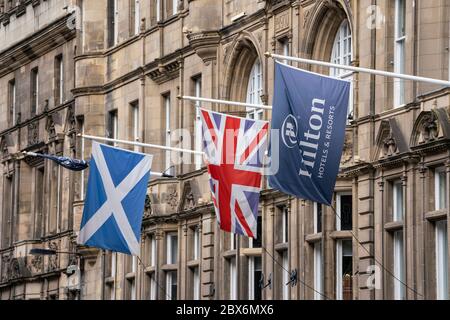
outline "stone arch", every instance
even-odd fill
[[[445,109],[441,108],[437,109],[438,108],[428,111],[422,111],[417,118],[413,126],[409,146],[413,149],[419,149],[426,146],[427,144],[438,143],[443,140],[450,139],[450,125],[448,120],[449,118],[448,114]]]
[[[246,101],[247,86],[252,66],[258,58],[263,67],[264,63],[263,54],[256,38],[250,32],[244,31],[234,40],[230,46],[229,53],[225,58],[224,63],[225,68],[224,79],[224,86],[221,94],[223,99],[237,101]],[[242,107],[228,108],[219,111],[241,115],[245,115]],[[264,79],[264,66],[262,69],[262,79]]]
[[[352,52],[355,52],[354,29],[351,7],[347,0],[323,0],[317,2],[314,8],[312,8],[308,15],[310,17],[307,22],[303,31],[306,37],[301,50],[307,57],[317,60],[325,61],[329,61],[331,56],[335,36],[344,19],[348,21],[352,36]],[[311,71],[328,74],[328,68],[319,66],[311,66]]]

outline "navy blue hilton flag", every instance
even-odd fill
[[[270,186],[285,193],[331,206],[332,196],[338,172],[343,147],[349,99],[350,82],[329,77],[305,71],[275,62],[275,83],[271,129],[279,129],[279,150],[275,150],[274,146],[270,146],[269,153],[279,152],[279,171],[269,177]]]
[[[26,156],[27,155],[35,157],[39,157],[49,159],[53,161],[67,169],[74,171],[82,171],[88,168],[88,162],[84,160],[75,159],[67,157],[45,154],[30,152],[24,152]]]

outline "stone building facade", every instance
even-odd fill
[[[352,81],[352,93],[343,155],[332,208],[282,194],[265,185],[261,195],[258,240],[233,236],[218,229],[211,201],[206,169],[198,157],[142,148],[135,149],[154,154],[153,168],[157,171],[171,170],[177,178],[153,178],[149,184],[142,229],[141,256],[144,266],[132,257],[77,245],[76,238],[80,223],[88,173],[69,172],[48,161],[23,155],[23,151],[43,152],[89,159],[91,142],[77,137],[78,133],[200,149],[197,104],[177,99],[180,94],[270,104],[273,96],[273,60],[264,56],[264,51],[449,80],[449,58],[450,4],[444,0],[266,0],[0,0],[0,299],[447,299],[449,294],[448,235],[450,168],[450,89],[424,83],[418,83],[293,63],[289,64]],[[272,112],[203,104],[213,110],[269,120]],[[48,256],[30,255],[32,248],[51,248],[60,253]],[[188,129],[189,134],[180,134],[179,128]]]

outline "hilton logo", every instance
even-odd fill
[[[288,115],[284,121],[282,128],[282,136],[283,142],[287,148],[293,148],[297,145],[298,141],[297,138],[298,130],[298,126],[297,121],[293,115]]]

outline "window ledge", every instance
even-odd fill
[[[403,221],[396,221],[392,222],[389,222],[384,225],[384,229],[389,232],[391,232],[403,229]]]
[[[284,243],[279,243],[275,245],[275,250],[278,251],[284,251],[288,250],[288,243],[286,242]]]
[[[190,267],[196,267],[200,265],[198,264],[200,264],[198,259],[196,260],[191,260],[187,262],[187,266]]]
[[[242,248],[241,251],[241,255],[250,256],[257,256],[262,254],[262,248]]]
[[[236,254],[236,250],[228,250],[224,252],[223,255],[225,258],[229,258],[235,256]]]
[[[340,231],[335,231],[331,232],[330,236],[331,238],[336,240],[339,239],[345,239],[352,238],[352,232],[349,230],[342,230]]]
[[[132,280],[134,279],[136,275],[135,276],[135,272],[129,272],[131,273],[127,273],[125,276],[126,279],[128,280]]]
[[[442,210],[437,210],[425,213],[425,218],[429,221],[433,221],[442,220],[447,218],[447,210],[445,209],[440,209]]]
[[[111,285],[109,284],[113,284],[115,280],[114,281],[114,277],[110,276],[105,278],[105,283]]]
[[[154,266],[149,266],[147,267],[146,267],[144,271],[146,272],[144,273],[152,273],[156,271],[156,267]]]
[[[305,241],[309,243],[314,243],[322,240],[322,232],[319,233],[307,235],[305,238]]]
[[[166,264],[161,267],[161,269],[164,271],[176,271],[177,269],[177,264]]]

